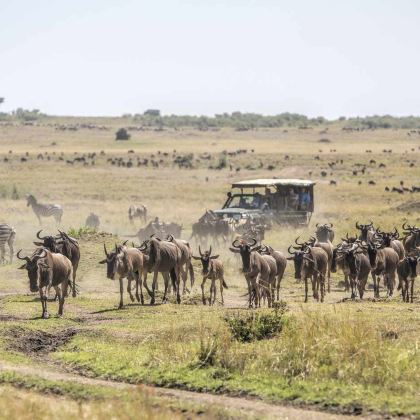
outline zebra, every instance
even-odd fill
[[[9,247],[10,255],[10,263],[12,263],[13,259],[13,252],[14,254],[13,246],[16,234],[16,233],[15,229],[11,226],[5,223],[1,223],[0,226],[0,259],[1,263],[5,263],[5,244],[7,243]]]
[[[48,217],[53,216],[57,224],[61,223],[61,219],[63,214],[63,210],[61,205],[55,204],[46,204],[38,203],[36,198],[31,194],[26,195],[27,201],[27,207],[31,206],[34,212],[38,219],[41,226],[42,224],[41,217]]]

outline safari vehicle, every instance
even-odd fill
[[[309,180],[295,179],[260,179],[239,181],[232,184],[232,191],[227,193],[227,199],[222,209],[213,211],[219,218],[231,218],[238,221],[241,219],[270,219],[280,224],[305,225],[309,224],[314,208],[314,187],[315,183]]]

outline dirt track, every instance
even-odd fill
[[[333,414],[295,407],[270,404],[254,399],[246,398],[232,397],[194,392],[141,385],[133,385],[125,383],[89,378],[74,374],[49,369],[10,365],[0,361],[0,371],[14,372],[25,375],[37,376],[45,379],[52,380],[75,382],[82,384],[91,385],[113,387],[121,389],[126,389],[140,387],[142,391],[152,396],[172,400],[178,400],[206,405],[219,406],[222,408],[228,408],[241,415],[253,418],[273,418],[309,420],[349,419],[354,417],[338,414]]]

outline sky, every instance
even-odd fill
[[[272,114],[295,112],[314,117],[362,116],[375,114],[420,115],[420,0],[160,0],[0,0],[0,97],[6,98],[0,109],[4,112],[21,107],[58,115],[121,115],[125,113],[141,113],[150,108],[161,110],[163,114],[212,115],[216,113],[239,111]]]

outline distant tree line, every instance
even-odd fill
[[[388,129],[420,129],[420,116],[395,117],[390,115],[358,117],[347,118],[343,116],[335,120],[328,120],[322,117],[311,118],[301,114],[287,112],[275,115],[265,115],[254,113],[247,113],[237,112],[217,114],[213,116],[179,115],[162,115],[159,109],[149,109],[141,114],[123,114],[123,118],[131,120],[135,123],[146,127],[169,128],[192,127],[203,131],[225,127],[229,127],[241,131],[263,128],[295,127],[303,129],[313,128],[338,123],[344,128],[355,129],[375,129],[379,128]],[[48,116],[37,109],[30,110],[18,108],[10,113],[0,112],[0,121],[14,120],[29,121],[35,121]],[[5,100],[0,96],[0,104]]]

